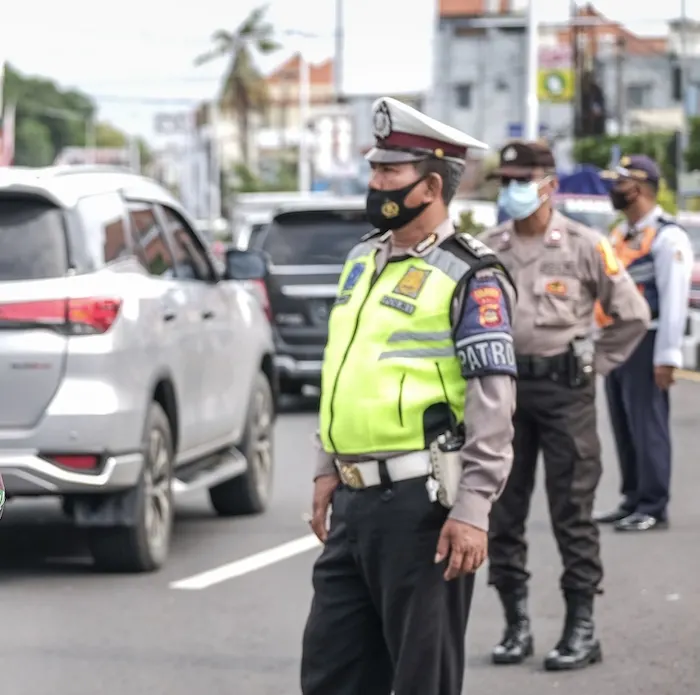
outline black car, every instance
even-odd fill
[[[366,219],[364,197],[349,196],[287,205],[277,211],[272,220],[252,242],[251,250],[263,251],[268,263],[265,284],[276,344],[276,361],[282,393],[299,394],[304,384],[319,385],[323,353],[327,340],[329,314],[336,296],[338,280],[348,253],[371,228]]]

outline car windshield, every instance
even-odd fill
[[[280,214],[274,219],[262,243],[262,248],[269,256],[273,265],[310,265],[343,264],[350,251],[371,228],[366,219],[364,211],[307,211]]]
[[[0,281],[10,281],[44,279],[64,276],[68,266],[66,242],[62,211],[46,201],[36,198],[0,197]]]

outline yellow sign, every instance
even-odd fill
[[[574,70],[569,67],[563,67],[559,68],[540,68],[538,72],[538,98],[540,102],[547,103],[566,103],[573,100],[575,92],[575,79]]]

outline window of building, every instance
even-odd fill
[[[640,84],[630,84],[627,88],[626,100],[628,108],[634,109],[649,108],[651,105],[652,89],[651,85],[638,83]]]
[[[456,85],[455,90],[455,96],[457,107],[464,109],[470,109],[472,105],[472,83],[465,83],[463,84]]]
[[[160,276],[173,277],[174,263],[172,255],[162,231],[159,226],[151,205],[135,205],[130,208],[130,214],[133,238],[139,259],[150,274]]]

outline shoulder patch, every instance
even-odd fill
[[[460,233],[455,235],[455,239],[465,248],[477,258],[481,258],[492,255],[495,255],[494,251],[478,239],[467,233]]]
[[[620,273],[621,269],[620,263],[614,250],[609,240],[605,237],[601,236],[596,246],[596,249],[601,259],[604,269],[605,274],[611,277],[618,275]]]
[[[457,355],[460,360],[463,377],[467,379],[499,374],[503,375],[516,376],[517,372],[511,330],[511,325],[507,302],[497,277],[493,275],[472,279],[467,289],[461,315],[455,330],[455,346]]]

